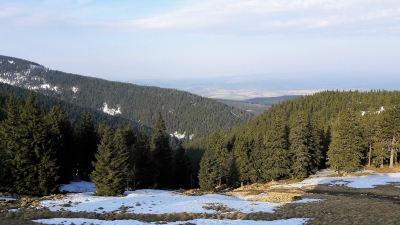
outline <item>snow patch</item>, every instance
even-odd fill
[[[7,61],[11,64],[14,64],[14,61],[13,60],[9,60]]]
[[[185,138],[186,134],[185,136],[185,131],[183,134],[179,134],[176,130],[173,134],[170,134],[170,135],[179,139],[181,139]]]
[[[17,199],[12,198],[2,197],[0,197],[0,201],[13,201]]]
[[[379,114],[385,110],[383,106],[381,106],[381,108],[374,113]]]
[[[344,177],[322,177],[314,176],[306,179],[301,182],[297,183],[282,185],[275,185],[270,188],[300,188],[308,186],[314,186],[322,184],[332,185],[330,186],[338,185],[345,186],[353,188],[374,188],[378,185],[385,185],[389,183],[400,183],[400,173],[387,173],[383,174],[373,174],[366,176]]]
[[[379,114],[385,110],[384,106],[381,106],[380,109],[379,109],[373,113],[378,114]],[[363,116],[367,113],[369,113],[369,111],[361,111],[361,115]]]
[[[101,212],[107,212],[118,211],[122,205],[134,207],[128,207],[127,212],[136,213],[153,213],[155,214],[188,212],[201,213],[217,213],[212,209],[206,209],[202,207],[211,204],[223,204],[235,211],[239,211],[244,213],[259,212],[274,212],[275,207],[283,205],[286,203],[273,203],[248,201],[234,196],[230,196],[215,194],[210,194],[199,196],[187,196],[173,191],[155,190],[148,190],[126,191],[123,197],[95,196],[93,192],[80,193],[74,194],[69,194],[63,199],[41,201],[41,206],[48,207],[50,211],[55,211],[66,210],[74,212],[97,212],[100,206],[102,207]],[[71,202],[75,202],[69,207],[62,207],[62,205]]]
[[[105,103],[104,101],[103,106],[100,110],[101,110],[105,113],[109,114],[110,115],[122,114],[121,111],[121,109],[119,105],[117,105],[117,109],[112,108],[108,108],[108,106],[106,102]]]
[[[71,90],[75,93],[80,89],[77,87],[72,87]]]
[[[52,87],[48,84],[42,84],[40,87],[43,89],[49,89]]]

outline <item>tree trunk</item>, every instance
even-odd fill
[[[390,150],[390,161],[389,168],[393,168],[394,166],[393,162],[394,158],[394,148],[391,147]]]
[[[369,147],[368,160],[368,167],[371,167],[371,163],[372,149],[372,143],[369,143]]]

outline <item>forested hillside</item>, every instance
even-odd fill
[[[191,169],[189,159],[184,148],[180,145],[175,152],[170,143],[170,136],[166,131],[165,122],[159,112],[152,137],[151,138],[143,128],[135,132],[132,126],[120,124],[113,130],[105,119],[100,123],[95,123],[90,113],[83,112],[77,125],[73,127],[64,106],[60,101],[48,111],[38,104],[36,92],[30,92],[28,99],[21,99],[9,94],[0,94],[0,190],[22,194],[35,195],[47,195],[58,192],[58,187],[72,180],[89,179],[95,183],[97,190],[97,195],[121,195],[127,187],[136,188],[188,188],[191,184]],[[47,99],[42,96],[42,101]],[[45,103],[51,104],[51,100]]]
[[[199,171],[199,181],[202,189],[210,189],[223,183],[233,186],[245,183],[263,182],[285,178],[304,178],[321,168],[329,167],[335,170],[349,172],[361,169],[365,166],[373,166],[380,167],[386,165],[391,167],[398,162],[397,153],[399,148],[400,132],[400,91],[372,91],[368,92],[350,91],[326,91],[312,95],[285,101],[272,107],[245,125],[228,130],[216,132],[201,142],[194,142],[187,145],[188,150],[198,157],[204,149],[204,155],[201,160]]]
[[[49,69],[36,63],[20,59],[4,56],[0,56],[0,81],[9,84],[48,95],[79,106],[105,112],[109,114],[131,120],[146,126],[151,127],[155,122],[159,111],[165,120],[168,131],[185,140],[208,135],[215,129],[226,129],[230,127],[241,125],[249,121],[254,115],[251,113],[219,103],[214,100],[185,92],[172,89],[168,89],[155,87],[141,86],[125,83],[108,81],[100,79],[71,74]]]
[[[142,128],[145,130],[151,131],[151,127],[144,126],[130,120],[123,118],[119,117],[115,117],[96,110],[75,105],[71,103],[66,102],[62,102],[64,108],[65,108],[68,120],[70,121],[73,127],[76,127],[80,120],[83,113],[85,112],[90,113],[93,120],[96,124],[98,123],[105,122],[115,129],[119,125],[125,126],[129,125],[133,127],[136,132],[138,129]],[[21,100],[27,100],[31,91],[18,87],[3,83],[0,83],[0,98],[4,100],[6,96],[11,95]],[[54,98],[43,94],[37,93],[36,98],[38,105],[48,112],[54,107],[58,105],[59,99]]]

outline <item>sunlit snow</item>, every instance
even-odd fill
[[[117,109],[112,108],[108,108],[107,102],[106,104],[104,101],[103,106],[101,109],[103,112],[108,114],[111,115],[121,114],[121,109],[119,105],[118,104]]]
[[[273,212],[274,208],[283,204],[283,203],[252,202],[235,196],[230,196],[215,194],[211,194],[199,196],[192,196],[182,195],[176,192],[160,190],[149,190],[126,191],[124,197],[95,196],[93,192],[80,193],[76,194],[69,194],[66,198],[59,200],[46,200],[41,202],[41,205],[47,207],[52,211],[57,211],[63,209],[68,211],[79,212],[83,211],[92,212],[104,212],[119,211],[121,206],[131,207],[126,212],[141,213],[154,213],[158,214],[165,213],[181,212],[208,213],[214,213],[217,211],[210,209],[203,209],[208,204],[217,204],[222,203],[234,211],[239,211],[245,213],[256,212],[260,211],[267,212]],[[74,203],[67,207],[59,206],[70,202]]]
[[[334,186],[335,185],[342,185],[347,186],[353,188],[373,188],[379,185],[385,185],[389,183],[400,183],[400,173],[382,173],[377,174],[373,174],[366,176],[337,177],[320,177],[316,176],[312,177],[306,179],[301,182],[297,183],[282,185],[276,185],[271,188],[301,188],[307,186],[315,186],[321,184],[326,184]]]

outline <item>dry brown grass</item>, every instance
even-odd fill
[[[389,173],[400,172],[400,164],[396,165],[392,168],[390,168],[388,167],[390,166],[386,165],[385,164],[383,168],[377,168],[373,166],[369,167],[365,167],[364,169],[368,170],[372,170],[379,173]]]

